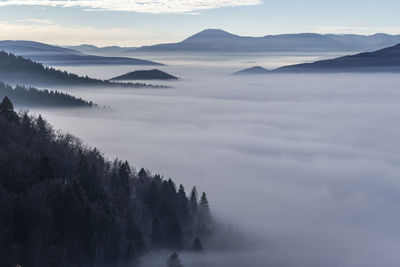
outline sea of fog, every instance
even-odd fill
[[[174,87],[166,89],[101,89],[81,88],[67,90],[73,94],[110,107],[106,109],[50,110],[32,110],[33,113],[41,113],[57,128],[81,137],[88,145],[98,147],[110,158],[118,157],[128,161],[137,168],[144,167],[184,184],[188,192],[194,184],[201,191],[207,191],[213,213],[221,220],[238,226],[245,237],[244,246],[225,250],[207,251],[201,255],[180,254],[185,267],[240,267],[244,266],[259,267],[271,266],[322,267],[397,267],[400,260],[400,74],[360,74],[300,75],[280,74],[260,76],[231,76],[232,72],[255,63],[251,61],[220,60],[217,65],[211,57],[202,59],[200,65],[191,60],[169,61],[169,65],[160,69],[182,78],[178,81],[163,83]],[[110,78],[141,67],[114,66],[100,67],[62,67],[76,73],[101,78]],[[163,266],[167,255],[152,255],[143,259],[143,266]],[[264,62],[264,66],[274,66],[279,59]]]

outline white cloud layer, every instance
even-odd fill
[[[51,20],[29,19],[23,19],[25,20],[3,21],[0,20],[0,38],[3,40],[28,40],[42,42],[59,45],[78,45],[84,43],[88,43],[101,46],[115,45],[117,44],[123,46],[133,46],[146,44],[159,43],[163,41],[162,36],[158,37],[154,37],[151,33],[129,29],[116,27],[104,29],[85,26],[64,26],[53,23]]]
[[[301,267],[319,266],[340,267],[398,267],[400,260],[398,249],[400,245],[400,152],[400,107],[399,74],[272,75],[251,77],[227,76],[242,64],[243,58],[225,61],[227,67],[199,66],[198,61],[190,61],[191,65],[178,66],[162,60],[167,66],[162,69],[183,79],[172,83],[176,88],[157,90],[88,90],[76,89],[73,93],[101,104],[111,105],[112,109],[101,112],[65,111],[41,111],[53,124],[81,137],[90,144],[99,147],[108,155],[127,159],[138,168],[143,166],[172,178],[188,187],[196,183],[199,190],[207,190],[213,212],[240,226],[247,237],[257,236],[256,242],[237,251],[209,251],[195,256],[180,254],[184,266],[197,267],[244,267],[292,266]],[[80,67],[70,68],[72,72],[106,79],[133,70],[131,66],[113,67],[88,68]],[[166,255],[158,259],[152,255],[142,261],[142,267],[165,266]],[[251,64],[269,67],[274,58],[257,59],[246,57],[245,61],[254,60]]]
[[[75,0],[71,1],[55,0],[56,1],[48,0],[7,0],[3,1],[0,1],[0,6],[23,5],[48,6],[73,7],[79,7],[86,8],[90,10],[100,10],[123,11],[131,11],[143,13],[167,14],[172,13],[188,13],[194,11],[212,9],[224,7],[246,6],[251,5],[258,5],[262,4],[262,0],[103,0],[99,1],[89,0]]]
[[[400,30],[400,26],[396,26],[376,27],[357,27],[329,26],[317,26],[313,28],[315,32],[323,34],[364,34],[368,35],[369,34],[381,33],[394,34],[399,34]]]

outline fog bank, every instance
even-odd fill
[[[43,114],[55,126],[81,137],[86,143],[98,147],[109,156],[126,159],[138,168],[145,167],[188,186],[197,185],[199,189],[207,191],[213,212],[222,220],[239,225],[248,238],[248,244],[245,248],[222,251],[209,251],[202,255],[182,254],[181,259],[185,266],[297,266],[352,267],[357,266],[386,267],[397,266],[400,261],[398,250],[400,243],[400,164],[400,128],[399,124],[400,114],[400,76],[393,74],[276,75],[241,77],[226,75],[232,71],[232,66],[221,67],[171,66],[163,69],[172,74],[182,77],[181,81],[169,83],[175,88],[167,89],[111,89],[107,90],[75,89],[68,92],[103,105],[111,106],[109,110],[70,111],[66,110],[33,110]],[[143,266],[151,266],[167,259],[163,256],[143,258]],[[123,73],[126,69],[122,68],[98,75],[112,77],[116,72]],[[100,69],[81,69],[80,72],[92,73]]]

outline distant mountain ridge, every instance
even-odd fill
[[[295,64],[297,65],[286,66],[273,70],[273,72],[400,72],[400,44],[372,52],[367,52],[326,60],[322,60],[311,63]]]
[[[133,52],[138,47],[129,47],[111,46],[99,47],[92,45],[86,44],[82,44],[84,45],[70,46],[66,46],[66,48],[72,49],[86,54],[99,55],[103,55],[112,54],[116,55],[119,54],[121,55]]]
[[[89,55],[73,49],[50,45],[42,43],[30,41],[7,41],[0,41],[0,50],[20,56],[26,57],[38,62],[48,65],[143,65],[160,66],[164,64],[151,61],[124,57],[109,57]]]
[[[237,75],[254,74],[263,74],[271,72],[269,70],[264,68],[260,66],[256,66],[254,67],[253,67],[241,70],[234,73],[232,74]]]
[[[170,51],[181,52],[201,51],[210,52],[318,52],[351,51],[365,51],[374,50],[400,43],[400,35],[377,34],[368,36],[356,35],[340,35],[328,34],[324,35],[315,33],[283,34],[279,35],[268,35],[261,37],[251,37],[235,35],[220,29],[207,29],[193,35],[178,43],[156,44],[158,45],[144,46],[133,51],[142,52],[166,52]]]
[[[233,74],[253,74],[276,73],[335,73],[358,72],[400,72],[400,44],[397,45],[371,52],[367,52],[335,58],[334,59],[322,60],[311,63],[305,63],[285,66],[269,71],[260,67],[255,67],[242,70]]]

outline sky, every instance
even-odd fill
[[[400,1],[396,0],[337,0],[333,1],[305,0],[171,0],[104,0],[100,1],[84,0],[0,0],[0,39],[31,40],[62,45],[73,45],[87,43],[103,46],[113,45],[126,46],[137,46],[180,41],[193,34],[207,28],[220,28],[235,34],[250,36],[263,36],[269,34],[307,32],[330,33],[348,33],[371,34],[379,32],[394,34],[400,34],[400,23],[397,12],[400,8]]]

